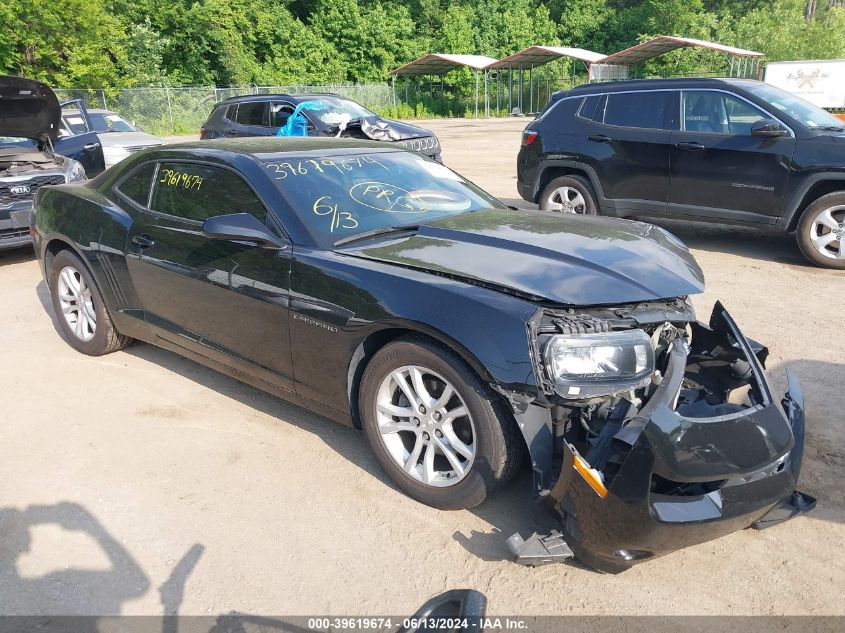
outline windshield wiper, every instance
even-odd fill
[[[823,126],[823,127],[816,128],[818,129],[828,131],[843,131],[843,127],[841,126]]]
[[[381,227],[342,238],[334,242],[333,246],[338,246],[373,237],[392,233],[415,232],[419,229],[419,225],[405,225],[401,226],[395,226]]]

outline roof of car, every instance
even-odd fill
[[[158,146],[159,151],[182,151],[195,149],[200,151],[212,149],[243,154],[275,154],[298,153],[325,150],[363,150],[384,152],[389,151],[405,151],[402,146],[376,141],[371,141],[330,137],[291,137],[264,136],[260,137],[250,137],[194,140]]]
[[[710,86],[714,87],[727,85],[738,86],[760,83],[754,80],[737,78],[669,78],[665,79],[640,79],[583,84],[566,91],[561,91],[555,95],[569,95],[582,93],[622,91],[627,90],[642,90]]]
[[[115,112],[110,110],[104,109],[98,109],[86,108],[86,111],[90,114],[118,114]],[[69,115],[73,116],[76,115],[81,115],[81,111],[77,109],[62,109],[62,116]]]
[[[241,95],[227,98],[220,102],[220,104],[241,102],[262,101],[274,99],[285,99],[296,103],[322,97],[346,98],[334,93],[319,93],[297,94],[296,95],[281,93],[275,93],[273,94]]]

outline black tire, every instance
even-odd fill
[[[378,351],[366,367],[359,391],[359,412],[366,438],[377,460],[383,469],[406,494],[424,504],[444,510],[465,509],[479,504],[511,478],[519,466],[524,447],[513,417],[496,394],[479,379],[468,365],[452,351],[423,337],[407,336],[396,340]],[[444,487],[435,487],[415,478],[404,470],[390,453],[380,433],[376,410],[378,393],[384,379],[397,369],[411,365],[422,367],[439,375],[452,385],[471,416],[474,437],[475,457],[462,479]],[[424,458],[420,456],[420,468]]]
[[[100,292],[87,266],[77,255],[68,250],[62,250],[53,258],[49,274],[49,287],[56,318],[66,341],[76,350],[89,356],[99,356],[120,350],[130,344],[132,339],[122,335],[117,331],[106,309]],[[76,333],[65,317],[61,303],[59,284],[60,273],[67,268],[75,271],[90,291],[91,302],[97,320],[93,328],[93,335],[89,340],[85,340]]]
[[[838,223],[838,227],[824,227],[823,230],[829,232],[838,230],[840,234],[839,240],[834,240],[834,244],[841,244],[845,237],[845,192],[835,192],[821,197],[809,205],[803,213],[797,227],[796,236],[799,247],[805,257],[817,266],[836,269],[845,269],[845,260],[827,256],[821,252],[814,243],[813,238],[819,231],[816,225],[816,220],[824,213],[832,209],[832,218]],[[830,252],[834,245],[830,244],[824,247],[826,251]],[[839,247],[840,252],[845,253],[845,244]]]
[[[568,175],[556,178],[549,182],[541,194],[539,202],[539,206],[541,210],[546,211],[555,212],[560,210],[553,208],[552,198],[556,190],[565,187],[576,190],[583,198],[585,204],[576,206],[575,213],[585,215],[594,215],[598,214],[598,206],[592,186],[586,178],[576,175]]]

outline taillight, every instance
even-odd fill
[[[522,145],[526,147],[530,145],[535,141],[538,136],[538,133],[532,130],[524,130],[522,138]]]

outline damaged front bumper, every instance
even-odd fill
[[[816,500],[795,491],[804,449],[804,401],[797,378],[788,372],[788,390],[779,407],[773,399],[760,362],[768,351],[746,340],[722,305],[717,304],[709,325],[693,324],[692,350],[682,343],[673,351],[660,387],[636,415],[610,431],[618,468],[605,486],[591,484],[583,469],[600,463],[601,454],[580,455],[574,445],[564,441],[562,453],[552,456],[548,448],[552,438],[549,409],[532,404],[515,414],[529,444],[535,476],[535,491],[561,515],[562,539],[580,561],[604,572],[618,573],[637,563],[749,527],[761,529],[784,521],[813,508]],[[684,403],[684,386],[691,383],[727,393],[736,387],[735,373],[726,376],[725,367],[736,368],[738,362],[752,394],[750,406]],[[534,540],[534,559],[539,559],[536,549],[543,541]]]

